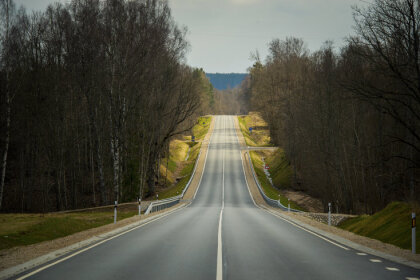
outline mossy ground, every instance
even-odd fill
[[[350,219],[345,221],[338,226],[341,228],[353,232],[360,235],[379,240],[383,242],[392,244],[404,249],[411,249],[411,216],[412,208],[409,204],[401,202],[392,202],[387,207],[371,216],[365,215]],[[416,239],[420,241],[420,230],[416,230]],[[420,242],[417,242],[416,251],[420,253]],[[419,212],[419,207],[416,207],[417,215]]]

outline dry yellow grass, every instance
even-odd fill
[[[251,112],[245,116],[239,116],[238,118],[240,127],[245,139],[247,146],[271,146],[271,140],[268,128],[267,129],[268,124],[266,123],[258,112]],[[249,133],[249,127],[253,127],[252,134]]]
[[[186,158],[189,146],[186,142],[179,140],[172,140],[170,143],[170,152],[172,157],[177,161],[182,161]]]

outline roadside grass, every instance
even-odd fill
[[[270,138],[268,129],[261,129],[259,128],[267,127],[267,123],[263,120],[259,113],[255,112],[249,112],[249,114],[244,116],[238,116],[239,125],[242,133],[245,139],[247,145],[250,146],[267,147],[272,146],[271,142],[271,138]],[[252,133],[249,132],[249,127],[253,127]],[[257,127],[260,129],[255,129]]]
[[[391,202],[387,207],[371,216],[364,215],[349,219],[339,224],[338,227],[360,235],[379,240],[386,243],[392,244],[404,249],[411,249],[411,208],[409,204],[401,202]],[[417,242],[415,251],[420,252],[420,242]],[[420,231],[416,230],[416,239],[420,241]],[[419,207],[417,207],[416,212],[419,213]]]
[[[195,140],[198,141],[202,140],[204,138],[208,131],[209,130],[212,118],[211,116],[204,116],[198,118],[197,122],[192,129],[192,132],[195,137]],[[191,135],[187,136],[185,136],[184,139],[191,141]]]
[[[273,184],[278,188],[283,189],[287,189],[291,187],[291,180],[293,173],[292,167],[286,157],[283,149],[280,148],[275,151],[268,151],[265,161],[270,167],[269,172],[273,181]]]
[[[160,199],[163,199],[175,196],[182,193],[192,173],[197,156],[201,147],[200,140],[204,139],[209,130],[212,118],[211,116],[204,116],[198,118],[197,122],[192,129],[196,141],[191,143],[191,135],[182,137],[187,141],[179,140],[171,140],[170,147],[169,155],[170,154],[168,165],[167,180],[166,188],[158,191]],[[160,169],[161,177],[165,179],[166,171],[166,157],[161,162]],[[182,170],[177,174],[177,169],[182,167]],[[176,177],[181,178],[177,183],[176,181]],[[186,159],[189,149],[189,156],[187,161]]]
[[[190,147],[189,143],[179,140],[175,139],[170,142],[169,149],[169,162],[167,158],[163,158],[161,161],[160,170],[162,177],[167,176],[167,180],[170,185],[174,183],[176,178],[175,179],[175,174],[177,167],[179,163],[184,161],[187,155],[189,147]],[[167,162],[168,164],[168,170],[166,171]]]
[[[0,250],[6,249],[18,246],[29,245],[70,235],[78,232],[112,223],[113,223],[113,210],[111,207],[109,211],[95,212],[62,213],[40,214],[0,214]],[[127,210],[118,212],[118,221],[136,215],[136,211]]]
[[[199,151],[201,147],[201,143],[200,143],[194,142],[196,143],[190,143],[192,146],[190,151],[190,155],[188,160],[181,171],[180,174],[182,177],[176,184],[159,192],[159,199],[163,199],[175,196],[181,194],[183,190],[188,182],[192,174],[197,157],[198,157]]]
[[[265,194],[270,198],[276,200],[280,198],[280,202],[287,207],[288,203],[288,199],[281,194],[280,190],[272,186],[268,180],[263,170],[263,163],[261,157],[262,153],[255,151],[249,151],[254,168],[254,169],[260,184]],[[293,201],[290,201],[290,205],[292,209],[300,210],[303,211],[307,211],[302,207],[300,206]]]

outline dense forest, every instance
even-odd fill
[[[164,157],[171,138],[190,129],[198,116],[207,113],[214,102],[213,89],[202,70],[185,66],[185,54],[188,44],[185,39],[186,30],[177,26],[166,1],[152,0],[141,1],[113,0],[73,0],[65,5],[58,3],[49,6],[46,10],[27,14],[23,8],[16,8],[12,0],[0,0],[0,92],[1,156],[0,207],[2,211],[49,211],[71,209],[135,200],[139,196],[145,197],[154,194],[158,167],[158,159]]]
[[[392,200],[420,201],[419,181],[420,177],[420,9],[418,0],[376,0],[365,8],[354,8],[355,36],[348,38],[346,45],[338,49],[328,40],[318,51],[310,52],[302,39],[290,37],[283,40],[276,39],[269,43],[269,56],[262,63],[258,53],[254,53],[255,62],[250,71],[250,109],[260,111],[269,125],[273,141],[284,149],[294,171],[293,188],[308,192],[322,200],[325,208],[330,201],[343,212],[354,213],[372,213],[381,209]]]
[[[206,75],[209,79],[215,89],[220,90],[227,90],[232,89],[240,85],[244,80],[247,75],[248,74],[236,73],[206,73]]]

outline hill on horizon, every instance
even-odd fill
[[[244,73],[206,73],[206,75],[209,79],[214,88],[215,88],[219,90],[223,90],[236,87],[239,86],[248,74]]]

